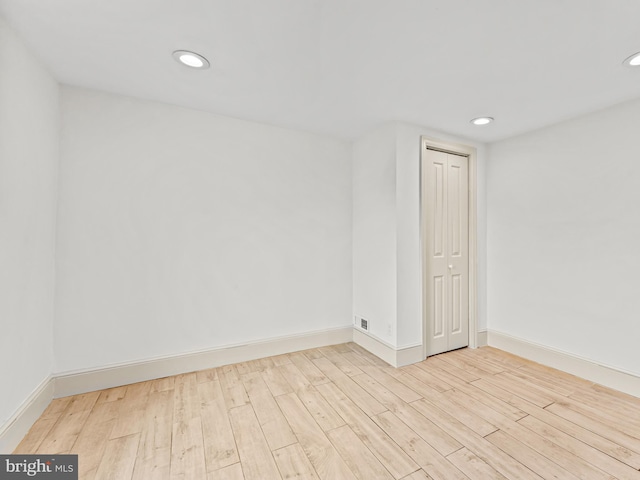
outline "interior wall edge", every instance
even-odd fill
[[[542,345],[498,331],[488,328],[488,346],[493,347],[577,376],[593,382],[640,398],[640,377],[630,372],[626,372],[616,368],[598,363],[590,359]]]
[[[99,368],[73,372],[64,372],[54,375],[55,383],[55,398],[78,394],[195,371],[313,348],[349,342],[353,340],[352,326],[314,331],[306,333],[272,338],[244,344],[219,347],[210,350],[184,353]]]
[[[5,454],[13,452],[35,422],[48,406],[54,397],[54,380],[52,376],[47,376],[21,405],[15,413],[9,418],[5,424],[0,426],[0,453]]]

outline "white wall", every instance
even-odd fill
[[[58,163],[59,95],[57,83],[0,18],[0,328],[0,376],[2,383],[0,398],[0,426],[5,424],[39,385],[50,376],[53,361],[54,244],[55,235],[56,187]]]
[[[640,375],[640,322],[637,315],[640,310],[639,282],[640,256],[636,247],[640,244],[640,157],[637,140],[640,129],[640,102],[635,101],[492,145],[487,176],[488,208],[488,285],[489,329],[589,359],[595,362]]]
[[[351,181],[350,144],[340,140],[253,123],[167,105],[79,89],[63,87],[55,344],[57,373],[71,371],[351,325]]]
[[[370,334],[398,349],[421,345],[423,341],[422,289],[420,239],[420,139],[422,135],[446,142],[465,144],[477,148],[478,232],[478,330],[486,330],[486,303],[485,299],[486,269],[486,240],[484,226],[486,215],[484,179],[486,154],[484,145],[458,138],[423,127],[401,123],[391,123],[380,127],[359,139],[354,145],[353,154],[354,250],[353,254],[354,314],[363,316],[371,321]]]
[[[353,308],[354,316],[368,320],[369,333],[392,345],[396,345],[397,302],[396,293],[396,273],[397,269],[396,246],[396,124],[386,124],[358,139],[353,145]]]

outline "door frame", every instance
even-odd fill
[[[428,321],[428,307],[425,292],[428,277],[427,264],[425,256],[427,227],[424,215],[426,211],[425,178],[426,173],[423,168],[426,150],[430,149],[468,157],[468,177],[469,198],[468,202],[469,240],[469,283],[468,287],[469,297],[469,348],[477,348],[478,344],[477,311],[477,180],[477,149],[467,145],[437,140],[427,136],[420,136],[420,157],[419,161],[420,181],[420,247],[421,267],[422,273],[421,280],[423,343],[423,356],[425,360],[429,355],[429,335],[431,327]]]

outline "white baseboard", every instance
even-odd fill
[[[573,354],[538,344],[500,332],[493,330],[488,330],[488,345],[566,372],[610,388],[635,396],[640,398],[640,377],[632,373],[623,371]]]
[[[20,442],[28,432],[31,427],[50,403],[54,395],[54,382],[51,377],[47,377],[32,393],[23,403],[9,420],[5,424],[0,427],[0,454],[9,454],[13,452]]]
[[[35,422],[53,399],[108,388],[184,373],[281,354],[353,341],[353,326],[344,327],[275,338],[239,345],[230,345],[209,350],[162,357],[136,362],[109,366],[102,368],[56,374],[44,380],[5,424],[0,427],[0,454],[8,454],[14,450]]]
[[[481,347],[489,345],[488,344],[488,337],[487,330],[477,331],[477,347]]]
[[[423,349],[422,345],[417,345],[401,348],[397,348],[357,328],[353,328],[353,341],[373,354],[395,367],[399,367],[419,362],[423,360]]]
[[[209,350],[162,357],[136,362],[80,371],[66,372],[55,375],[55,398],[62,397],[154,379],[246,361],[312,348],[349,342],[353,340],[352,326],[274,338],[240,345],[230,345]]]

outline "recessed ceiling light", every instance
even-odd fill
[[[189,67],[199,69],[204,69],[209,68],[210,64],[208,60],[204,57],[194,52],[183,50],[178,50],[173,52],[173,57],[179,62]]]
[[[471,120],[470,123],[480,126],[482,125],[486,125],[494,121],[495,120],[491,117],[478,117]]]
[[[637,67],[640,66],[640,52],[639,52],[630,56],[624,60],[623,64],[627,66],[633,67]]]

